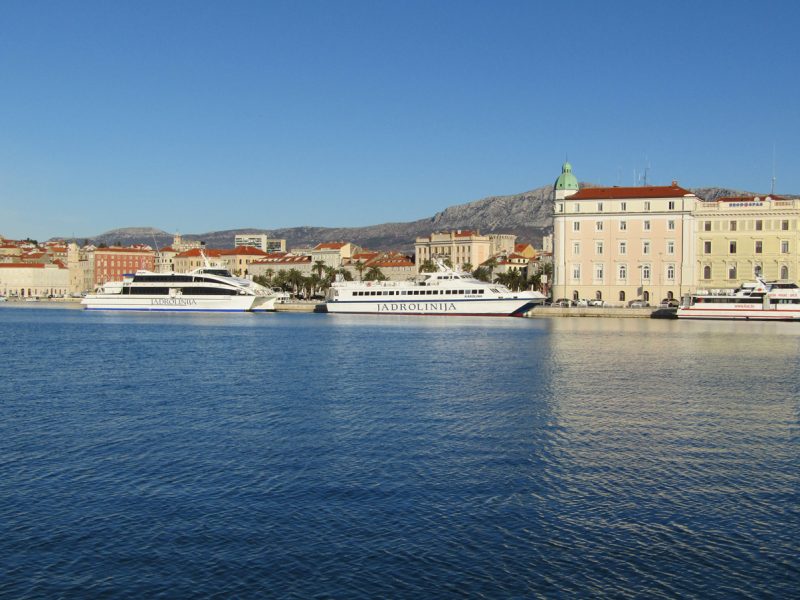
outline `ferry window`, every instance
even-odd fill
[[[729,246],[729,250],[730,254],[736,254],[737,250],[737,243],[735,240],[731,240]]]
[[[762,240],[755,240],[755,253],[757,254],[761,254],[763,249],[763,245]]]
[[[763,221],[761,220],[756,220],[755,223],[755,228],[757,231],[761,231],[763,228]]]
[[[711,241],[704,241],[704,253],[706,254],[710,254],[711,252]]]

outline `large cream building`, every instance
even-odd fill
[[[569,163],[565,163],[554,187],[554,224],[553,241],[554,269],[553,298],[598,299],[617,304],[640,298],[652,303],[665,298],[678,298],[694,286],[695,248],[693,242],[693,210],[697,196],[673,182],[670,186],[580,188]]]
[[[798,260],[800,212],[800,199],[787,199],[782,197],[766,195],[761,197],[732,197],[720,198],[714,201],[698,201],[695,212],[696,270],[698,278],[697,286],[706,289],[731,288],[758,275],[768,280],[780,280],[797,282],[800,275]]]

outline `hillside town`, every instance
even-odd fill
[[[397,251],[375,251],[359,246],[357,241],[333,240],[306,247],[287,248],[286,240],[269,238],[266,234],[235,234],[230,248],[210,248],[176,234],[170,246],[155,248],[149,245],[109,246],[63,240],[46,241],[0,239],[0,297],[11,299],[78,297],[139,270],[186,273],[210,261],[228,269],[232,273],[304,298],[320,297],[337,277],[349,280],[408,280],[434,268],[437,261],[467,272],[484,281],[497,281],[513,289],[535,289],[566,303],[589,300],[617,306],[673,300],[695,290],[732,288],[755,277],[797,283],[800,199],[774,195],[718,198],[709,202],[673,182],[666,186],[582,187],[568,162],[554,183],[552,198],[553,232],[544,238],[539,249],[509,233],[481,234],[479,230],[432,231],[429,235],[415,238],[413,255]]]

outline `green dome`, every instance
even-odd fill
[[[562,173],[557,179],[554,186],[556,190],[579,190],[579,187],[577,179],[572,173],[572,168],[570,162],[565,162],[562,168]]]

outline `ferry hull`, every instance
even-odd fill
[[[495,300],[452,300],[420,302],[416,301],[356,301],[342,300],[330,301],[326,303],[327,313],[351,314],[422,315],[451,316],[523,316],[526,312],[543,302],[537,299],[497,299]]]
[[[81,302],[86,310],[123,311],[174,312],[245,312],[257,310],[274,310],[274,298],[255,296],[224,296],[211,298],[207,297],[175,297],[110,294],[93,294],[85,297]]]
[[[689,307],[687,308],[679,308],[676,315],[679,319],[702,320],[754,320],[777,321],[796,321],[800,320],[800,310],[786,310],[770,309],[766,310],[756,309],[752,310],[744,309],[710,309]]]

